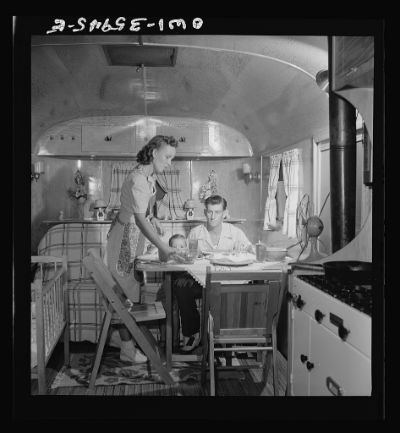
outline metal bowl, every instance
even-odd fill
[[[287,249],[282,247],[267,247],[266,250],[266,260],[271,261],[280,261],[284,260],[287,254]]]

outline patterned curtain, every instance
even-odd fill
[[[282,233],[292,238],[296,238],[296,210],[302,195],[302,156],[301,149],[293,149],[283,153],[282,160],[282,166],[285,192],[287,197],[286,200]]]
[[[134,168],[138,164],[135,162],[121,162],[117,163],[114,163],[112,167],[111,184],[110,195],[110,199],[107,207],[107,211],[116,208],[120,209],[120,197],[122,185],[126,177]]]
[[[181,190],[179,178],[180,172],[178,169],[173,168],[164,171],[162,174],[157,174],[157,181],[161,187],[166,193],[163,197],[157,200],[157,215],[159,218],[178,219],[184,219],[186,212],[184,208],[184,204],[181,198]]]
[[[185,217],[184,205],[180,196],[181,190],[179,180],[180,171],[176,169],[172,168],[161,173],[156,175],[158,186],[161,187],[163,194],[157,195],[157,216],[160,218],[168,217],[172,219],[181,219]],[[135,162],[121,162],[113,164],[111,180],[110,198],[107,209],[120,208],[120,196],[122,185],[126,177],[134,168],[138,164]],[[156,188],[158,192],[160,192],[160,188]]]
[[[276,226],[277,207],[276,198],[277,188],[279,176],[279,169],[282,158],[282,154],[278,154],[270,156],[270,172],[268,186],[268,195],[266,201],[265,207],[264,226],[264,230],[273,230],[272,226]]]

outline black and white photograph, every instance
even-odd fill
[[[18,166],[20,203],[14,203],[20,228],[14,239],[13,282],[14,370],[22,384],[13,388],[15,402],[23,395],[31,404],[17,406],[16,413],[29,407],[32,418],[51,419],[66,401],[65,417],[108,418],[98,409],[110,402],[114,419],[121,408],[121,418],[157,418],[174,406],[173,418],[213,418],[245,417],[245,412],[285,419],[324,418],[380,421],[384,416],[384,166],[385,140],[383,19],[336,20],[210,19],[199,14],[191,16],[79,16],[13,17],[14,83],[14,167]],[[30,190],[25,170],[31,168]],[[127,413],[126,407],[146,408]]]

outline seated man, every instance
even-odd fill
[[[205,201],[205,215],[207,220],[206,225],[200,225],[193,228],[188,235],[188,239],[197,239],[200,251],[221,250],[229,250],[238,249],[245,251],[254,252],[252,245],[242,230],[231,224],[223,222],[226,214],[227,204],[226,200],[222,197],[218,195],[208,197]],[[182,333],[184,337],[184,344],[181,350],[187,353],[192,351],[200,344],[200,317],[197,308],[195,299],[201,297],[202,289],[200,285],[189,275],[185,273],[185,276],[180,275],[173,279],[172,283],[173,291],[176,297],[179,308],[181,319]]]

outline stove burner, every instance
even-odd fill
[[[333,297],[370,316],[372,312],[372,285],[366,285],[348,284],[335,281],[326,278],[325,275],[297,275],[298,278],[308,283]]]

